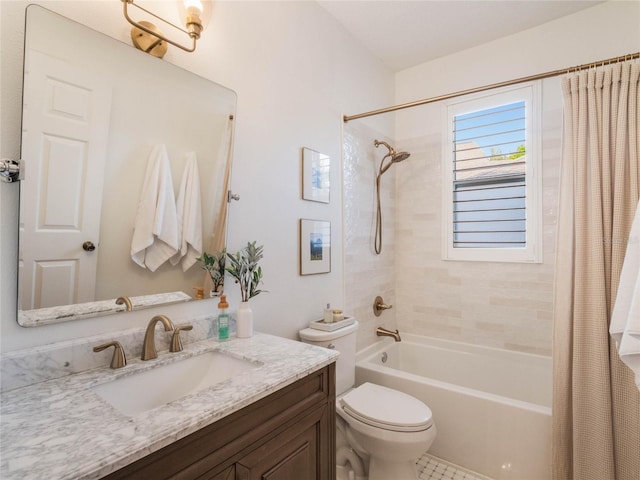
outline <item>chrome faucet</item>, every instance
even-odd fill
[[[168,317],[164,315],[157,315],[151,319],[147,327],[143,343],[141,359],[144,360],[149,360],[157,358],[157,353],[155,345],[155,327],[158,321],[163,324],[165,331],[170,331],[174,330],[174,325]]]
[[[396,328],[395,332],[384,328],[379,326],[376,330],[376,335],[379,336],[389,336],[393,338],[396,342],[400,342],[401,338],[398,330]]]

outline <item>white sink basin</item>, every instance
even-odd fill
[[[219,352],[208,352],[196,356],[177,361],[129,376],[117,379],[111,382],[94,387],[93,391],[122,413],[132,416],[166,404],[190,394],[201,391],[235,376],[260,366],[249,361],[235,358]]]

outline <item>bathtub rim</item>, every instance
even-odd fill
[[[356,357],[356,367],[377,371],[383,374],[395,376],[409,381],[422,382],[436,387],[450,390],[458,393],[515,407],[551,416],[552,412],[551,406],[543,405],[516,399],[478,390],[431,378],[418,375],[382,365],[371,360],[390,348],[395,346],[395,341],[390,338],[383,338],[375,343],[357,352]],[[402,334],[403,341],[407,344],[432,345],[442,348],[453,345],[462,348],[468,348],[478,350],[485,350],[511,353],[548,361],[550,357],[532,353],[481,346],[451,340],[412,334]]]
[[[474,350],[483,350],[502,354],[506,353],[548,361],[553,360],[550,356],[521,351],[482,345],[473,344],[456,340],[409,333],[401,333],[402,342],[395,342],[391,337],[383,337],[374,343],[360,350],[356,354],[356,362],[360,361],[379,351],[382,352],[381,348],[386,348],[398,343],[428,344],[443,348],[453,345],[459,349]]]

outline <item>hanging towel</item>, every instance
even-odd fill
[[[189,152],[184,156],[187,158],[177,202],[177,218],[180,235],[180,249],[171,259],[171,263],[176,266],[182,258],[182,270],[186,271],[195,263],[197,258],[202,255],[202,211],[199,172],[195,152]]]
[[[142,267],[154,271],[175,254],[179,247],[176,207],[169,162],[166,147],[160,144],[155,146],[150,155],[143,184],[141,196],[137,211],[131,247],[131,256],[133,261]]]
[[[636,384],[640,390],[640,201],[636,211],[629,238],[625,257],[622,269],[617,296],[613,311],[610,327],[610,333],[616,342],[621,360],[633,370]]]

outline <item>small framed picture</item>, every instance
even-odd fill
[[[300,219],[300,275],[307,275],[327,273],[331,272],[331,226],[329,221]]]
[[[330,197],[330,157],[308,148],[304,147],[302,150],[302,198],[306,200],[324,203],[329,203]]]

